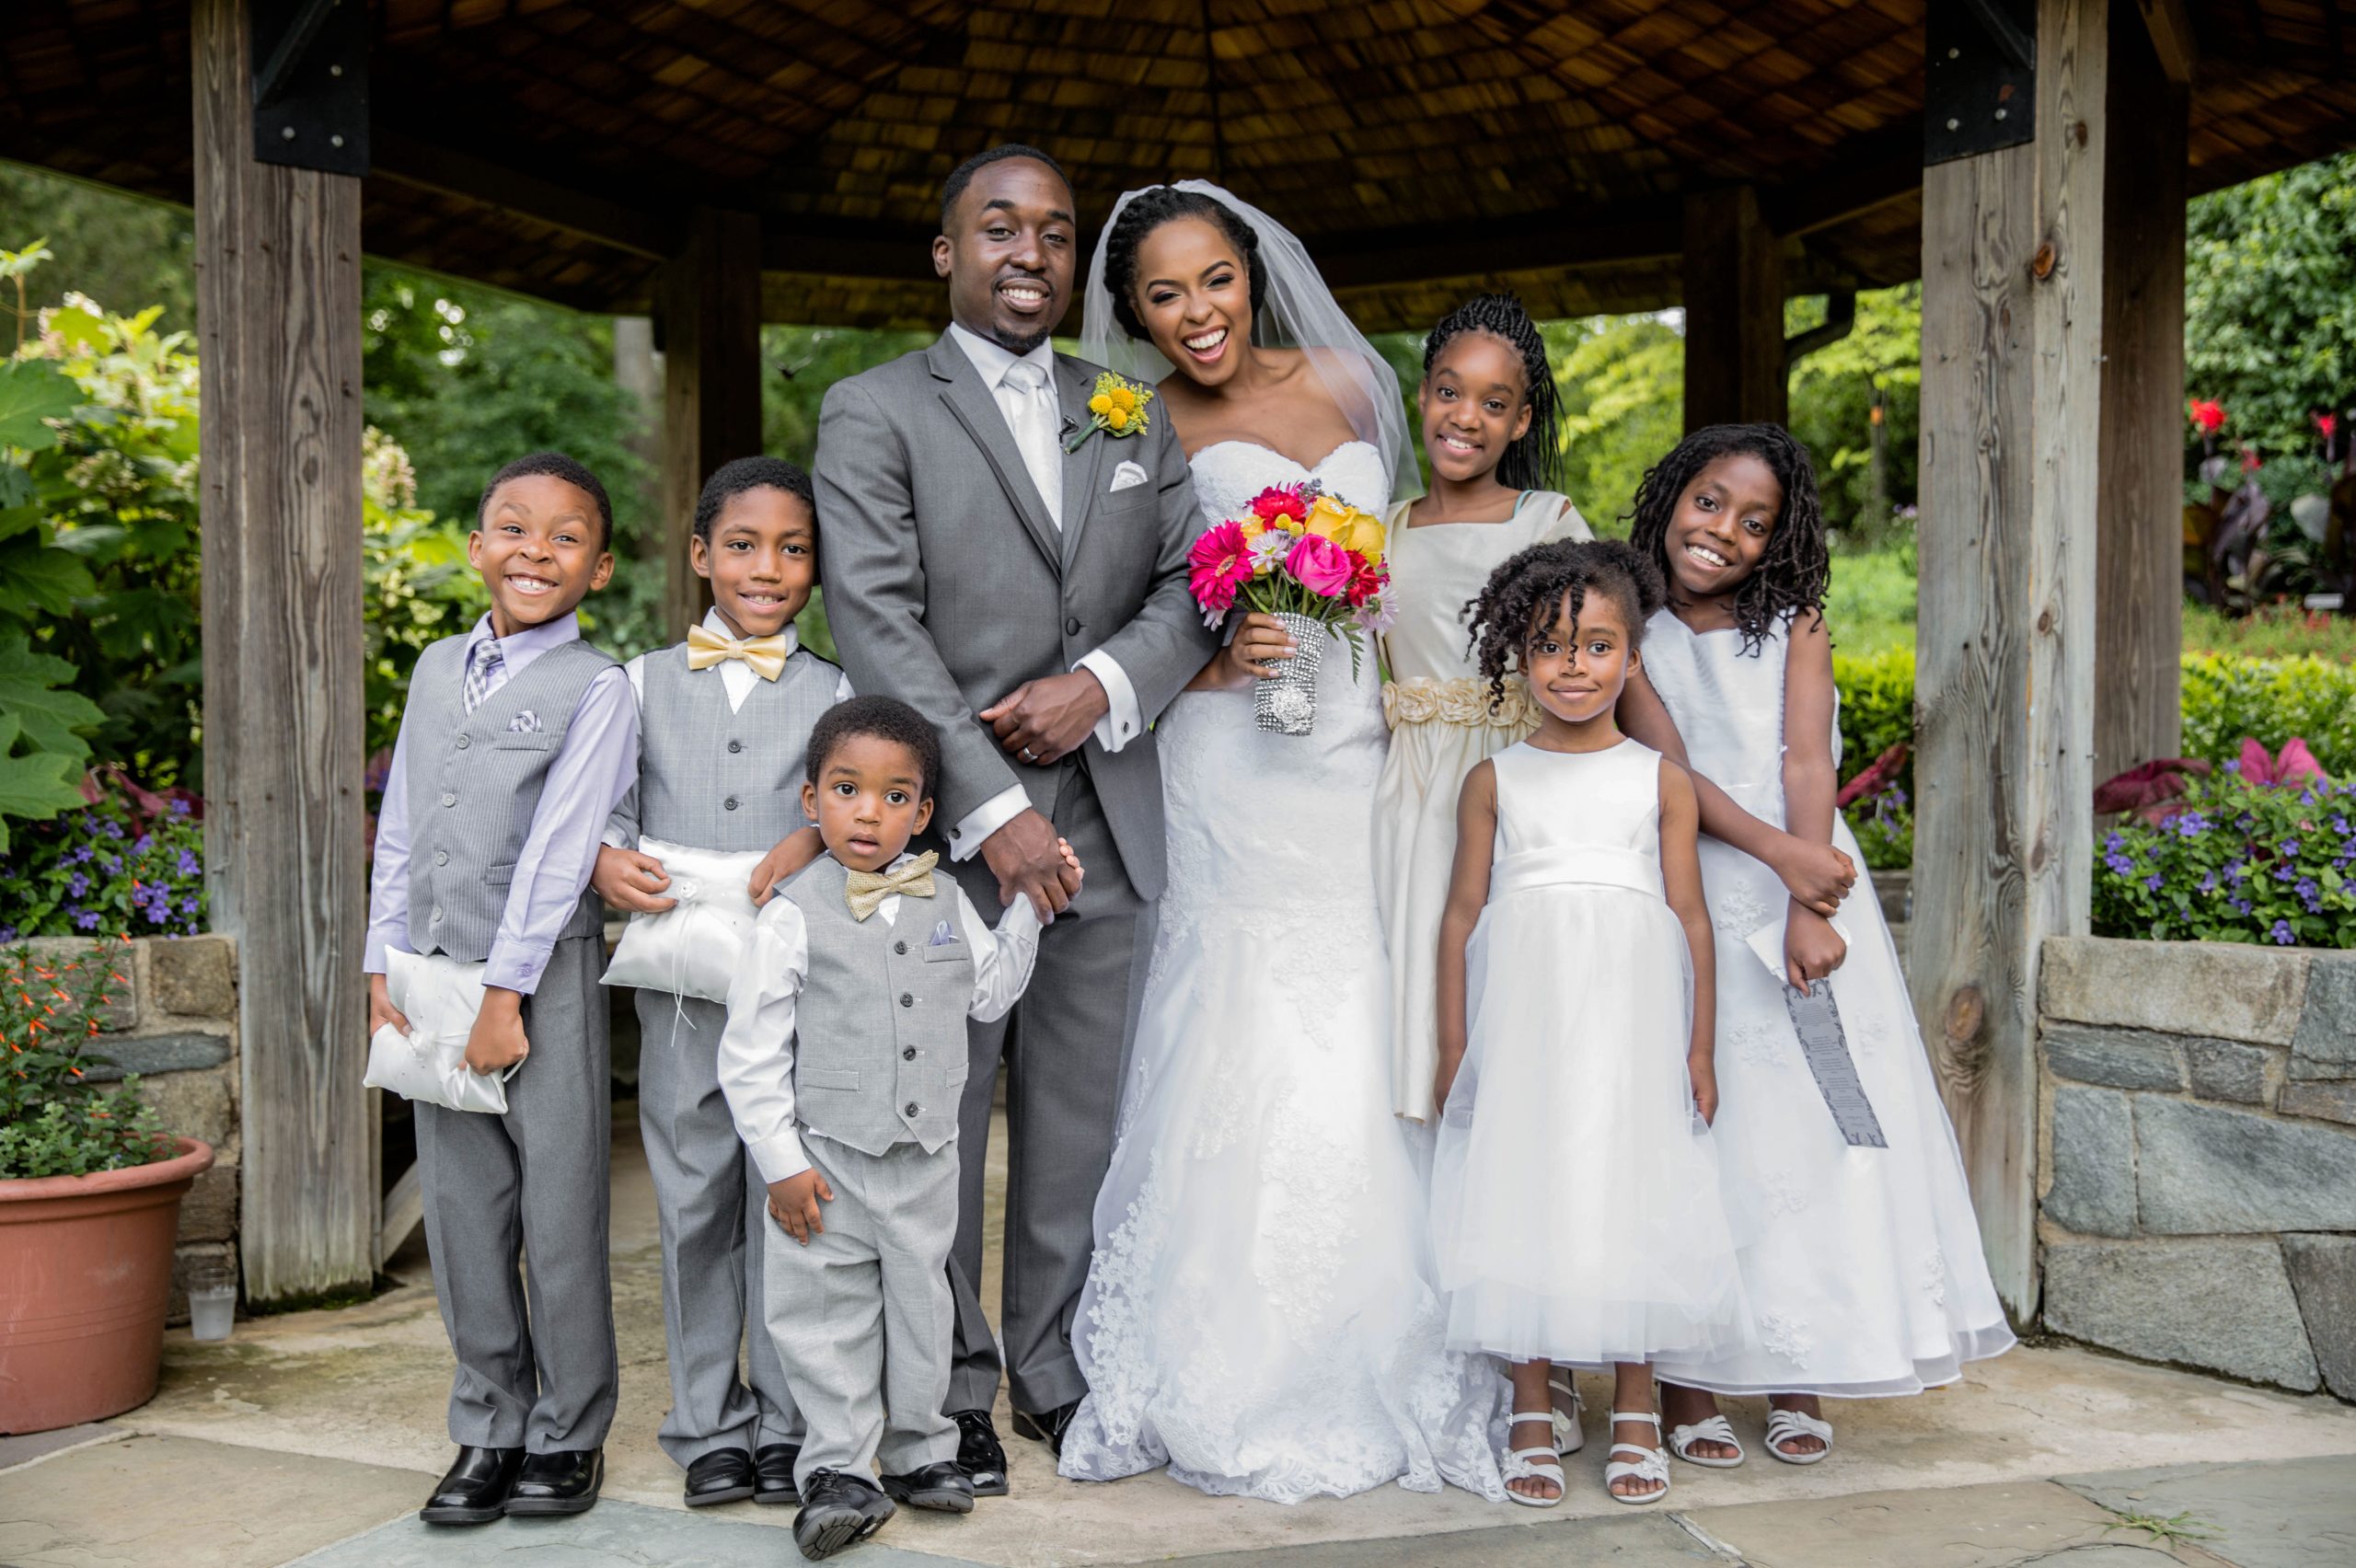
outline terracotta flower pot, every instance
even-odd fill
[[[176,1158],[92,1175],[0,1181],[0,1435],[44,1431],[119,1414],[149,1400],[156,1390],[175,1252],[179,1203],[195,1178],[214,1161],[210,1145],[183,1136]]]

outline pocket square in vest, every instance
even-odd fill
[[[1107,493],[1114,493],[1147,483],[1149,477],[1143,468],[1133,461],[1124,460],[1115,468]]]
[[[527,709],[517,711],[510,720],[507,728],[510,732],[521,732],[537,733],[543,732],[543,726],[537,713]]]

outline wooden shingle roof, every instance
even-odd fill
[[[1066,163],[1088,223],[1130,186],[1184,175],[1218,179],[1287,220],[1369,328],[1424,324],[1479,282],[1510,284],[1544,316],[1674,304],[1682,197],[1693,190],[1751,182],[1785,244],[1795,290],[1899,282],[1918,272],[1923,0],[371,0],[374,172],[364,185],[364,235],[372,254],[598,310],[644,310],[654,271],[696,203],[756,211],[764,224],[765,313],[773,320],[930,326],[942,308],[927,254],[941,180],[963,156],[1002,139],[1036,141]],[[187,0],[17,0],[0,36],[0,155],[184,202],[191,193]],[[2184,0],[2202,57],[2193,87],[2192,189],[2202,191],[2356,144],[2352,0]]]

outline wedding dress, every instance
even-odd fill
[[[1201,1491],[1284,1502],[1360,1492],[1389,1481],[1429,1492],[1445,1481],[1500,1501],[1506,1384],[1488,1359],[1446,1352],[1420,1173],[1392,1105],[1388,977],[1372,870],[1372,810],[1387,740],[1371,646],[1357,669],[1338,639],[1323,647],[1314,732],[1294,738],[1256,729],[1251,692],[1185,692],[1159,723],[1170,865],[1112,1164],[1095,1210],[1096,1251],[1072,1332],[1091,1391],[1065,1435],[1060,1468],[1067,1477],[1104,1481],[1161,1467]],[[1390,499],[1382,455],[1366,441],[1346,442],[1310,468],[1257,444],[1226,440],[1193,458],[1196,492],[1208,522],[1236,517],[1263,488],[1315,478],[1338,498],[1380,515]]]

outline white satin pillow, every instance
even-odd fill
[[[665,894],[677,902],[670,911],[632,914],[601,984],[653,990],[724,1003],[758,912],[748,892],[749,880],[764,854],[757,851],[726,852],[698,848],[646,838],[639,845],[641,852],[661,861],[671,881]]]
[[[505,1114],[504,1083],[516,1068],[499,1075],[477,1075],[464,1062],[467,1043],[482,1002],[485,963],[395,951],[387,952],[387,987],[393,1006],[410,1020],[410,1032],[405,1036],[388,1025],[380,1027],[371,1038],[364,1085],[387,1090],[409,1099],[463,1112]]]

